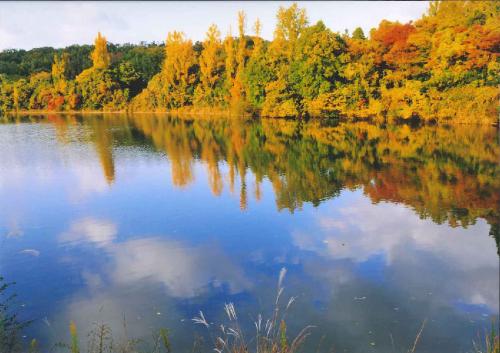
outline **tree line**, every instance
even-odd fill
[[[384,20],[367,35],[359,27],[351,33],[337,33],[327,28],[323,22],[309,23],[306,11],[295,4],[279,8],[273,40],[267,41],[260,36],[262,25],[257,18],[249,34],[245,12],[239,12],[237,33],[228,32],[223,38],[216,24],[210,26],[203,41],[194,43],[181,32],[169,32],[164,44],[112,45],[99,33],[93,46],[73,46],[63,49],[41,48],[27,52],[11,50],[0,53],[0,107],[1,111],[44,110],[163,111],[248,114],[270,117],[329,117],[374,118],[386,121],[417,118],[429,121],[447,121],[496,123],[500,78],[500,3],[465,1],[459,2],[435,1],[430,3],[428,11],[417,21],[404,24]]]

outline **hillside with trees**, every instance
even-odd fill
[[[500,3],[467,1],[459,2],[431,2],[428,12],[417,21],[403,24],[384,20],[366,35],[359,27],[352,33],[337,33],[327,28],[323,22],[309,23],[306,11],[295,5],[279,8],[273,41],[266,41],[260,36],[262,25],[258,19],[249,34],[246,14],[238,12],[238,32],[224,35],[215,24],[210,26],[203,41],[194,43],[181,32],[168,33],[165,44],[112,45],[99,33],[93,45],[71,46],[64,49],[42,48],[30,50],[8,50],[0,53],[0,111],[40,110],[47,111],[126,111],[167,111],[190,113],[250,115],[268,117],[342,117],[348,119],[375,119],[379,121],[393,121],[411,119],[440,122],[497,123],[500,76]]]

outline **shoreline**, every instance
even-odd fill
[[[239,114],[235,114],[228,111],[218,110],[214,112],[196,111],[161,110],[143,111],[119,110],[108,111],[98,110],[67,110],[61,111],[39,110],[19,110],[17,111],[10,111],[0,112],[0,117],[3,115],[48,115],[52,114],[57,115],[73,114],[88,115],[124,115],[139,114],[143,115],[148,114],[161,114],[180,117],[191,117],[202,118],[205,116],[208,118],[220,117],[221,118],[238,118],[250,120],[258,119],[275,120],[317,121],[332,121],[347,122],[345,121],[358,122],[365,121],[383,124],[409,124],[416,123],[426,125],[436,125],[440,126],[453,125],[482,126],[500,127],[500,119],[496,122],[485,122],[480,120],[475,122],[467,121],[455,121],[451,119],[444,121],[428,121],[419,118],[415,119],[401,119],[391,122],[385,122],[381,121],[375,117],[366,117],[362,118],[356,117],[349,117],[345,116],[336,118],[328,117],[323,118],[319,117],[311,117],[307,118],[299,117],[281,117],[263,116],[259,115],[255,116],[247,113]]]

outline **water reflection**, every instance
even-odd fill
[[[113,222],[106,220],[101,220],[89,218],[84,218],[76,221],[71,225],[69,230],[60,235],[59,240],[62,243],[67,243],[76,244],[83,242],[87,242],[94,243],[96,246],[101,247],[108,245],[116,238],[117,231],[117,227]]]
[[[259,199],[262,178],[268,178],[273,185],[278,208],[294,211],[308,201],[315,205],[338,194],[341,189],[362,186],[365,193],[374,202],[385,200],[408,204],[423,218],[431,217],[436,223],[449,222],[451,226],[473,224],[478,216],[494,222],[498,215],[500,181],[496,177],[499,171],[498,158],[500,151],[494,128],[481,126],[429,127],[412,128],[407,125],[380,128],[369,123],[342,124],[331,127],[312,122],[305,124],[298,122],[266,120],[261,123],[235,120],[187,120],[137,114],[130,116],[100,116],[96,117],[62,116],[4,118],[4,122],[28,120],[53,123],[59,142],[90,141],[94,143],[105,179],[110,184],[115,178],[113,147],[148,145],[166,154],[170,162],[172,181],[175,186],[187,186],[194,182],[193,164],[199,160],[206,165],[209,184],[214,195],[220,195],[224,185],[220,164],[227,164],[229,170],[227,183],[230,190],[234,190],[235,177],[240,177],[240,203],[246,208],[247,169],[251,171],[255,179],[255,198]],[[76,124],[83,126],[86,133],[82,136],[69,136],[68,126]]]
[[[411,210],[384,201],[374,206],[361,197],[355,203],[356,207],[350,206],[328,209],[318,215],[317,223],[308,224],[309,231],[298,230],[293,233],[294,244],[300,249],[314,252],[327,260],[347,260],[357,265],[368,262],[376,256],[379,268],[391,268],[394,276],[400,277],[400,281],[405,280],[408,293],[435,292],[433,301],[450,302],[454,297],[471,304],[486,305],[496,312],[499,308],[497,291],[498,281],[493,279],[498,272],[498,261],[490,239],[471,234],[464,228],[457,229],[453,232],[454,242],[446,242],[448,227],[436,224],[428,220],[423,221],[417,218]],[[454,263],[453,268],[447,269],[446,277],[447,285],[443,287],[440,279],[443,275],[443,270],[438,274],[433,273],[432,268],[438,264],[442,270],[450,263]],[[476,234],[488,234],[488,225],[481,219],[475,227]],[[481,252],[485,256],[476,258]],[[437,292],[435,287],[442,287]]]
[[[290,330],[312,323],[319,326],[312,339],[311,348],[325,334],[324,349],[334,347],[340,351],[391,351],[393,342],[401,351],[411,343],[424,317],[429,319],[427,333],[421,343],[420,352],[454,352],[467,349],[477,329],[487,326],[490,314],[498,314],[498,260],[500,184],[498,158],[500,151],[495,128],[474,126],[441,127],[377,126],[366,123],[346,124],[302,123],[282,120],[246,121],[218,119],[189,120],[155,115],[55,115],[4,117],[0,129],[0,228],[4,235],[0,265],[4,274],[16,278],[29,314],[39,319],[35,330],[47,342],[57,341],[71,318],[84,326],[99,317],[118,328],[125,313],[134,331],[147,336],[151,327],[163,324],[173,329],[175,346],[187,349],[192,343],[194,326],[188,321],[201,308],[214,321],[221,317],[223,303],[232,299],[247,317],[270,306],[279,267],[288,266],[290,275],[287,292],[299,296]],[[25,249],[39,251],[39,256],[21,256]]]

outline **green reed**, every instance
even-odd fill
[[[500,353],[500,338],[499,331],[500,327],[495,324],[495,321],[492,321],[490,331],[485,333],[483,337],[479,337],[478,342],[473,341],[473,353]]]
[[[0,276],[0,352],[5,353],[10,353],[17,352],[20,348],[20,337],[21,331],[31,322],[23,322],[19,320],[16,311],[16,301],[17,295],[14,293],[10,293],[10,287],[16,283],[14,282],[6,282],[2,276]]]

